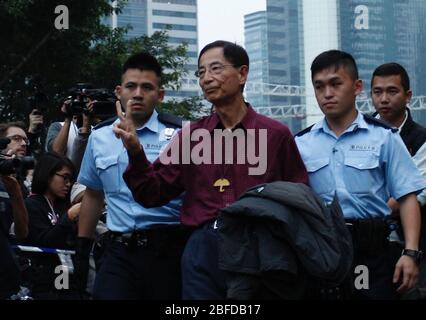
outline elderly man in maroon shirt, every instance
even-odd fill
[[[136,135],[132,120],[121,116],[121,123],[113,130],[122,140],[129,153],[129,165],[123,176],[136,201],[147,207],[161,206],[185,191],[181,216],[182,225],[195,228],[186,246],[182,259],[183,299],[224,299],[226,294],[224,273],[218,268],[217,230],[216,219],[219,210],[234,202],[249,188],[258,184],[281,180],[308,184],[308,176],[291,133],[287,126],[259,114],[244,100],[243,91],[248,76],[249,60],[247,53],[241,46],[225,41],[216,41],[204,47],[199,56],[197,74],[200,85],[207,100],[213,104],[215,112],[209,116],[186,126],[176,135],[161,156],[152,164],[148,161]]]

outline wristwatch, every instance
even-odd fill
[[[401,255],[405,255],[413,258],[416,262],[417,263],[419,263],[423,256],[423,252],[421,251],[409,249],[403,249]]]

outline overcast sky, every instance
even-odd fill
[[[218,39],[236,42],[241,45],[244,45],[244,15],[255,11],[266,10],[266,0],[198,0],[198,21],[199,51],[207,44]]]

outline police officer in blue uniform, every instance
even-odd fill
[[[420,213],[416,198],[416,194],[426,187],[425,181],[415,166],[398,133],[394,130],[378,120],[361,114],[355,107],[355,98],[363,89],[362,81],[358,79],[358,73],[356,63],[350,54],[337,50],[325,51],[314,59],[311,68],[311,75],[317,101],[326,118],[296,135],[296,142],[308,172],[311,186],[326,202],[331,202],[335,195],[340,204],[349,229],[352,233],[354,245],[354,268],[358,265],[366,266],[368,271],[366,279],[354,286],[353,297],[363,299],[390,299],[397,298],[397,293],[402,293],[414,287],[418,276],[417,262],[421,255],[418,246],[419,241]],[[386,203],[391,196],[399,202],[402,226],[405,237],[405,247],[399,257],[395,256],[388,240],[391,224],[388,219],[391,211]]]
[[[179,299],[181,294],[180,256],[185,242],[185,234],[179,224],[179,217],[181,202],[179,197],[163,207],[145,208],[135,202],[130,191],[123,180],[122,175],[128,164],[127,152],[122,143],[114,134],[112,128],[118,120],[103,123],[94,130],[89,138],[77,182],[87,186],[83,200],[79,220],[79,228],[76,259],[76,272],[85,287],[88,258],[95,228],[105,200],[107,208],[107,226],[110,231],[110,240],[95,280],[93,295],[95,299]],[[120,113],[122,105],[138,125],[137,132],[148,158],[153,161],[157,158],[161,150],[166,146],[180,122],[171,117],[159,115],[154,107],[163,99],[164,91],[161,87],[162,68],[154,57],[147,53],[141,53],[130,57],[124,65],[121,84],[115,88],[119,101],[116,108]]]

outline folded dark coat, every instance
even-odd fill
[[[330,205],[326,205],[320,197],[313,192],[311,188],[303,184],[279,181],[257,186],[250,189],[233,204],[221,210],[218,219],[219,245],[219,268],[230,272],[228,280],[228,289],[234,293],[227,297],[238,298],[235,289],[260,285],[255,281],[270,282],[269,274],[276,280],[281,271],[284,278],[288,279],[289,274],[297,277],[301,272],[315,278],[331,287],[339,285],[347,276],[352,264],[353,252],[351,236],[345,225],[344,219],[340,207],[336,200]],[[247,292],[240,291],[244,298],[250,298]]]

